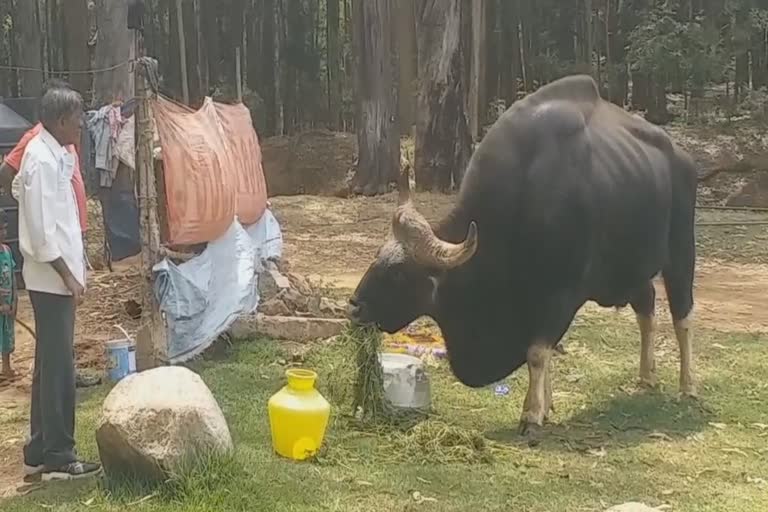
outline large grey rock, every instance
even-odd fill
[[[197,374],[183,367],[160,367],[126,376],[112,390],[104,401],[101,418],[96,433],[96,439],[102,464],[107,475],[131,475],[144,479],[161,479],[171,470],[200,453],[226,453],[233,449],[232,438],[226,421],[218,404],[209,389]]]

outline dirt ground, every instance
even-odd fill
[[[286,257],[294,270],[337,287],[352,289],[373,258],[380,243],[387,233],[396,198],[394,194],[384,196],[367,199],[340,199],[305,196],[274,198],[272,202],[283,231]],[[712,259],[700,251],[695,285],[696,321],[704,326],[725,331],[735,330],[768,332],[768,265]],[[455,197],[433,194],[418,194],[415,200],[417,206],[431,221],[448,212]],[[666,312],[666,302],[662,283],[657,283],[659,316]],[[728,246],[749,245],[750,241],[736,238],[737,242],[723,240]],[[762,226],[763,236],[768,230],[768,226]]]
[[[330,197],[300,196],[271,198],[272,208],[280,222],[285,242],[284,255],[292,269],[324,285],[349,290],[354,288],[388,230],[392,211],[396,201],[394,193],[379,197],[342,199]],[[768,265],[711,259],[700,253],[696,280],[696,324],[724,331],[768,332]],[[79,311],[76,346],[78,367],[104,371],[104,341],[121,336],[116,325],[122,325],[131,335],[135,333],[136,323],[131,314],[131,301],[139,301],[140,284],[137,269],[137,260],[115,265],[115,273],[98,270],[91,273],[86,302]],[[34,356],[34,341],[31,335],[19,324],[14,362],[20,377],[12,383],[0,383],[0,417],[25,418]],[[20,477],[20,453],[24,438],[17,432],[3,432],[0,420],[0,495],[14,492]],[[414,199],[418,207],[431,221],[448,212],[455,197],[433,194],[417,194]],[[19,318],[34,330],[34,323],[28,299],[23,294],[19,310]],[[660,322],[668,322],[663,286],[659,286],[658,302]],[[587,305],[584,314],[596,306]]]

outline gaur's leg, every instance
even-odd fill
[[[691,324],[693,309],[692,284],[693,278],[693,268],[689,271],[681,271],[677,269],[664,270],[664,280],[676,337],[679,346],[680,356],[680,393],[685,396],[695,396],[697,392],[695,383]]]
[[[550,365],[553,350],[549,343],[540,342],[535,344],[528,349],[527,356],[527,364],[529,372],[529,385],[520,422],[520,434],[527,434],[530,428],[542,427],[552,405],[552,391]]]
[[[542,427],[550,412],[554,409],[552,396],[553,394],[551,361],[557,345],[571,324],[577,311],[586,300],[571,293],[554,296],[547,304],[542,304],[537,308],[538,316],[535,320],[536,325],[542,326],[539,335],[534,337],[534,341],[527,351],[527,363],[529,374],[529,386],[520,420],[520,434],[532,433]]]
[[[693,162],[687,159],[679,164],[684,167],[676,177],[682,182],[684,177],[685,182],[678,185],[681,191],[677,196],[671,217],[669,241],[669,262],[662,272],[675,332],[680,352],[680,392],[685,396],[696,396],[696,390],[691,325],[694,302],[693,295],[693,286],[696,254],[694,225],[695,219],[696,175]]]
[[[655,289],[651,280],[634,295],[631,305],[635,313],[639,328],[641,341],[639,374],[641,386],[655,387],[657,383],[654,351],[655,345],[656,322],[655,311]]]

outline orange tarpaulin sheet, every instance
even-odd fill
[[[212,241],[225,233],[237,214],[239,222],[247,225],[257,222],[266,208],[266,185],[261,160],[261,151],[248,109],[243,104],[233,105],[219,104],[207,97],[202,107],[196,111],[159,96],[152,103],[162,150],[166,201],[168,245],[189,245]]]
[[[213,103],[224,131],[225,139],[232,149],[229,154],[232,158],[232,168],[236,170],[237,215],[241,223],[248,225],[257,222],[263,214],[266,208],[267,191],[265,178],[262,165],[262,154],[257,134],[253,127],[250,111],[243,104],[231,105],[220,103]]]

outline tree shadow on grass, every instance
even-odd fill
[[[587,450],[610,444],[632,446],[656,442],[660,439],[683,439],[704,429],[709,422],[714,421],[715,416],[702,399],[679,398],[675,393],[653,390],[632,392],[619,392],[607,401],[598,402],[584,408],[567,418],[560,418],[555,414],[555,423],[546,424],[534,439],[538,448],[547,450],[560,451],[565,447],[570,450]],[[485,432],[487,438],[498,442],[517,445],[530,444],[532,439],[519,435],[517,428],[504,428]]]

